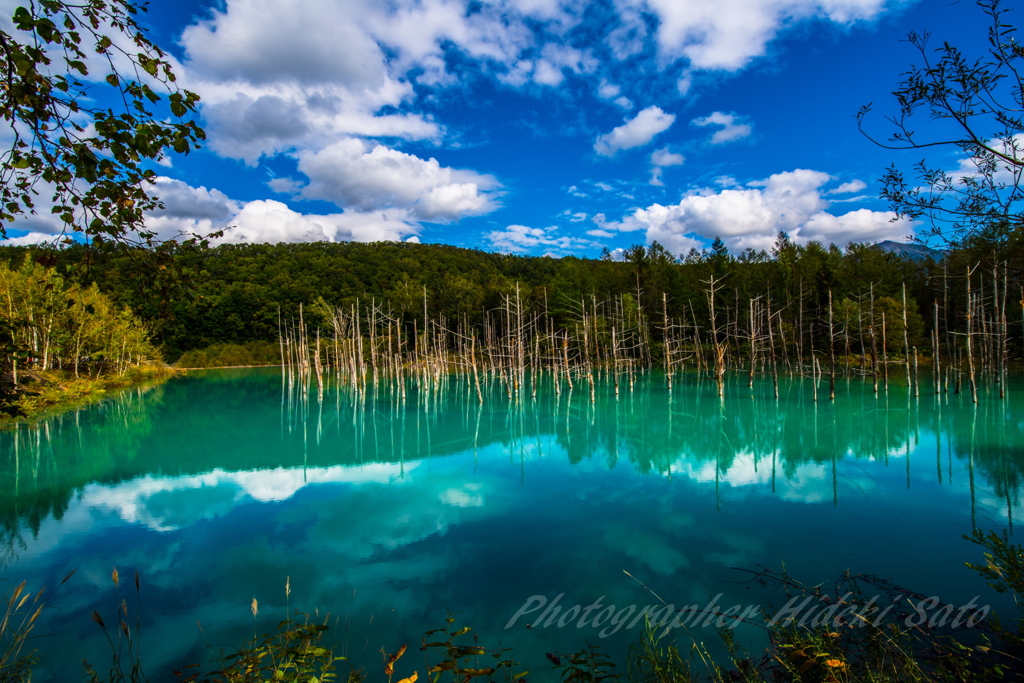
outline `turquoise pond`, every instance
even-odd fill
[[[125,391],[98,405],[0,434],[1,591],[26,578],[30,588],[55,585],[73,569],[75,575],[52,596],[33,643],[41,655],[34,681],[81,680],[83,658],[105,671],[111,651],[91,614],[95,610],[113,623],[118,601],[110,576],[116,565],[132,621],[140,619],[145,670],[152,681],[175,680],[170,672],[274,627],[292,608],[330,618],[329,642],[379,679],[380,649],[420,643],[424,630],[441,627],[451,611],[487,644],[511,647],[539,681],[553,675],[543,653],[573,651],[589,639],[620,659],[640,630],[625,623],[615,634],[575,621],[526,626],[542,614],[539,608],[509,623],[519,610],[562,595],[559,605],[645,606],[658,603],[651,591],[672,604],[782,605],[782,592],[750,581],[750,570],[783,568],[805,584],[832,583],[845,570],[872,574],[956,605],[978,601],[1007,608],[963,562],[980,560],[981,550],[961,537],[974,529],[1015,529],[1024,478],[1024,385],[1015,380],[1005,399],[986,386],[974,406],[966,393],[936,395],[924,381],[918,398],[897,382],[876,396],[862,379],[839,380],[834,404],[823,382],[815,403],[809,378],[784,378],[776,401],[768,379],[731,379],[720,401],[712,384],[694,375],[680,375],[670,393],[660,372],[639,375],[633,388],[598,379],[593,402],[585,386],[556,393],[547,374],[515,401],[497,381],[485,385],[482,405],[467,380],[454,376],[430,390],[408,377],[405,400],[387,380],[356,396],[347,385],[289,387],[278,368],[194,372],[153,387]],[[423,673],[423,656],[412,646],[398,674]],[[749,647],[762,646],[759,628],[741,625],[736,634]],[[696,627],[688,637],[716,641],[714,629]],[[138,604],[131,578],[137,570],[142,587]]]

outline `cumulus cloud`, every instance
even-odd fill
[[[685,162],[685,158],[680,154],[671,152],[667,147],[656,151],[652,154],[651,161],[652,164],[651,177],[649,184],[657,186],[663,186],[662,176],[664,167],[676,166],[681,165]]]
[[[816,18],[843,24],[872,19],[885,10],[886,0],[696,0],[685,2],[674,0],[623,0],[623,13],[648,10],[658,18],[657,41],[658,51],[663,64],[685,59],[694,69],[735,71],[744,67],[754,58],[764,54],[767,45],[782,29],[799,21]]]
[[[232,243],[249,242],[268,242],[357,241],[361,242],[380,241],[401,241],[420,230],[407,213],[395,210],[362,212],[348,211],[337,214],[318,215],[300,214],[281,202],[270,200],[257,200],[246,204],[240,212],[231,220],[231,227],[220,241]]]
[[[680,154],[671,152],[667,147],[653,152],[651,159],[653,165],[662,167],[682,165],[686,159]]]
[[[752,131],[751,126],[744,124],[737,124],[735,116],[716,111],[705,117],[694,119],[692,123],[698,126],[721,126],[722,128],[714,133],[711,139],[711,144],[720,144],[741,139],[750,135]]]
[[[576,74],[593,72],[597,66],[597,60],[586,50],[581,50],[570,46],[548,43],[543,48],[541,52],[542,58],[536,62],[533,80],[541,85],[558,86],[564,78],[565,70]]]
[[[620,60],[627,59],[643,51],[645,42],[648,36],[646,21],[641,13],[646,7],[631,7],[623,2],[619,8],[619,25],[608,33],[606,41],[614,56]]]
[[[262,88],[249,88],[228,93],[226,88],[200,88],[206,101],[203,112],[208,122],[211,148],[220,155],[244,160],[248,165],[255,165],[261,157],[275,155],[297,149],[321,148],[338,139],[353,135],[372,137],[392,137],[410,140],[438,140],[442,132],[438,125],[420,115],[411,113],[379,115],[373,113],[378,107],[364,101],[353,104],[346,93],[337,88],[325,87],[313,93],[291,85]],[[392,102],[381,102],[380,107],[400,104],[402,99],[396,96]]]
[[[867,186],[863,181],[857,180],[846,182],[833,189],[828,191],[827,194],[846,194],[858,192],[866,188]]]
[[[844,23],[874,18],[885,9],[885,0],[616,0],[595,32],[570,30],[584,22],[584,5],[574,0],[498,0],[481,4],[464,0],[294,0],[283,13],[279,0],[223,0],[181,33],[182,63],[170,58],[183,86],[200,93],[210,151],[255,165],[264,157],[292,154],[312,174],[306,179],[275,179],[270,186],[275,192],[327,199],[344,207],[344,215],[388,216],[397,231],[409,236],[417,220],[454,220],[495,208],[497,183],[491,176],[455,169],[368,142],[355,139],[388,138],[442,143],[446,128],[421,108],[432,88],[455,86],[464,80],[453,64],[464,65],[513,85],[560,86],[571,74],[599,81],[607,76],[600,59],[629,59],[658,50],[661,68],[679,67],[679,93],[685,93],[701,70],[739,69],[761,53],[781,28],[809,18]],[[170,206],[150,218],[169,231],[180,227],[210,230],[247,208],[208,189],[191,211]],[[605,156],[646,144],[673,124],[675,116],[653,106],[595,140],[594,151]],[[599,96],[627,110],[635,105],[619,86],[604,80],[596,88]],[[749,135],[749,126],[712,120],[717,112],[705,119],[722,126],[711,139],[717,143]],[[293,229],[332,238],[339,223],[320,216],[311,226],[302,218]],[[43,234],[55,233],[58,227],[41,218],[18,229]],[[283,216],[273,202],[250,209]],[[394,163],[399,181],[389,181],[382,167]],[[221,217],[201,213],[225,205]],[[172,199],[175,187],[160,188]]]
[[[380,145],[374,145],[355,138],[347,138],[318,151],[305,151],[298,154],[298,169],[309,178],[309,184],[299,190],[303,198],[328,200],[342,207],[365,211],[393,208],[407,209],[421,220],[456,220],[463,216],[487,213],[497,207],[492,191],[499,185],[493,177],[442,166],[433,158],[427,160]]]
[[[636,210],[618,222],[608,222],[602,214],[594,220],[602,230],[645,231],[648,242],[658,241],[677,254],[702,244],[697,238],[710,239],[719,236],[734,252],[749,248],[770,249],[779,230],[786,231],[798,244],[816,240],[843,246],[851,242],[875,242],[887,239],[900,239],[911,231],[912,225],[905,221],[892,222],[893,213],[862,209],[838,215],[827,212],[829,203],[822,188],[831,178],[827,173],[799,169],[773,175],[766,179],[749,183],[745,187],[721,189],[706,188],[686,194],[678,204],[666,206],[656,204]]]
[[[183,67],[186,85],[201,94],[213,151],[254,164],[261,156],[311,146],[320,146],[343,135],[395,136],[410,139],[437,139],[441,133],[439,126],[415,113],[379,113],[383,107],[397,107],[411,99],[413,92],[410,84],[390,72],[386,55],[371,34],[357,20],[369,11],[366,3],[325,0],[299,0],[284,13],[275,0],[229,0],[222,10],[214,10],[209,18],[187,27],[180,40],[187,54]]]
[[[620,86],[608,82],[603,79],[598,89],[598,96],[603,99],[612,101],[618,106],[627,110],[632,109],[633,103],[629,98],[621,94],[621,90]]]
[[[599,248],[601,244],[593,241],[574,237],[556,235],[558,227],[538,228],[532,228],[521,225],[509,225],[505,230],[491,231],[485,235],[485,239],[498,251],[511,252],[524,252],[541,250],[549,254],[565,253],[585,249]]]
[[[621,94],[621,90],[620,86],[610,83],[603,79],[598,89],[598,95],[603,99],[613,99],[617,97]]]
[[[203,187],[195,188],[180,180],[164,177],[158,177],[152,188],[152,194],[159,198],[164,207],[161,214],[180,218],[217,221],[226,219],[238,210],[240,204],[232,200],[220,190]]]
[[[588,14],[577,0],[498,1],[478,3],[467,0],[293,0],[283,12],[279,0],[225,0],[184,30],[180,40],[185,55],[178,71],[185,85],[201,94],[212,150],[254,164],[260,157],[298,149],[322,147],[343,136],[394,136],[409,139],[442,140],[445,129],[413,108],[418,104],[414,83],[429,87],[453,87],[465,79],[451,64],[470,65],[512,85],[561,85],[567,74],[588,75],[599,73],[600,58],[623,60],[657,50],[662,68],[681,63],[680,94],[690,89],[693,74],[701,70],[737,70],[761,54],[780,30],[799,21],[817,19],[843,24],[875,18],[887,8],[884,0],[617,0],[594,30],[575,31]],[[633,103],[621,92],[603,97],[627,109]]]
[[[52,243],[57,239],[57,235],[51,233],[33,232],[28,232],[27,234],[14,237],[9,237],[0,241],[0,246],[25,246],[41,244]]]
[[[331,241],[399,241],[415,237],[421,229],[410,211],[394,208],[382,210],[348,210],[335,214],[301,214],[280,201],[264,200],[245,202],[234,200],[217,190],[191,187],[182,181],[159,177],[153,191],[163,202],[165,208],[146,215],[146,226],[163,239],[172,239],[187,235],[207,236],[214,232],[224,230],[224,235],[213,240],[217,243],[265,243]]]
[[[637,116],[609,132],[598,137],[594,145],[595,152],[603,156],[612,156],[620,150],[629,149],[648,144],[654,137],[668,129],[675,120],[675,115],[666,113],[657,106],[652,106],[640,111]]]
[[[381,463],[373,463],[355,467],[332,466],[297,469],[276,468],[271,470],[227,471],[218,468],[201,475],[172,478],[148,475],[113,485],[92,483],[87,485],[79,498],[80,504],[92,510],[115,513],[124,523],[144,525],[156,531],[165,532],[188,526],[202,519],[213,519],[224,514],[237,505],[249,499],[261,502],[277,502],[289,499],[298,491],[308,486],[322,484],[390,484],[401,476],[413,473],[419,465],[417,461],[404,466]],[[199,490],[207,494],[205,499],[188,494]],[[220,496],[208,494],[220,491]]]

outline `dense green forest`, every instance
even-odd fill
[[[878,338],[876,353],[900,356],[906,348],[917,347],[925,358],[935,349],[957,361],[968,336],[974,343],[976,353],[1015,359],[1021,354],[1021,248],[1013,239],[980,239],[931,258],[910,258],[876,246],[853,244],[846,249],[814,243],[796,246],[781,232],[771,253],[747,251],[735,257],[717,240],[710,249],[676,257],[657,244],[629,248],[624,261],[506,255],[443,245],[396,243],[329,243],[224,245],[206,249],[180,249],[168,269],[139,268],[138,255],[124,248],[75,246],[54,252],[25,247],[0,247],[0,260],[17,267],[26,260],[42,259],[137,312],[170,363],[187,351],[216,345],[278,342],[281,321],[296,319],[302,305],[307,329],[329,328],[329,310],[384,309],[412,346],[426,318],[481,331],[490,314],[517,297],[525,314],[542,312],[555,330],[565,328],[589,306],[615,301],[621,315],[646,324],[654,357],[671,319],[706,344],[732,339],[738,353],[755,328],[773,319],[780,362],[791,363],[828,350],[830,342],[837,354],[866,354],[872,333]]]

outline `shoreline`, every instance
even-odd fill
[[[172,365],[175,369],[183,372],[207,370],[226,369],[260,368],[263,367],[282,367],[283,363],[279,363],[275,364],[257,364],[243,365],[221,366],[202,367],[192,368],[180,368]]]
[[[25,411],[26,415],[10,416],[0,412],[0,431],[12,430],[23,424],[36,424],[56,415],[77,410],[96,403],[123,390],[150,385],[157,385],[183,373],[182,369],[164,365],[134,368],[123,376],[110,376],[93,379],[85,378],[64,378],[55,372],[35,373],[46,382],[40,383],[38,379],[30,384],[23,383],[18,386],[36,393],[23,393],[15,402]]]

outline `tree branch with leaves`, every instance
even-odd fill
[[[900,113],[885,117],[892,130],[886,139],[869,132],[865,125],[873,104],[864,105],[857,115],[859,128],[873,143],[890,150],[930,150],[934,148],[957,148],[966,156],[959,169],[946,169],[923,160],[914,165],[911,180],[894,164],[884,173],[881,196],[888,200],[897,217],[923,221],[920,239],[936,238],[949,244],[960,244],[979,237],[996,241],[1005,240],[1009,233],[1024,228],[1021,206],[1024,194],[1024,47],[1015,37],[1016,30],[1008,21],[1008,11],[999,0],[979,0],[978,5],[990,18],[987,54],[973,60],[948,43],[931,50],[929,33],[911,33],[906,40],[919,52],[922,62],[906,71],[894,93]],[[923,114],[931,121],[922,135],[913,127]]]
[[[136,20],[144,7],[127,0],[31,0],[12,14],[13,32],[0,31],[0,112],[11,146],[0,154],[0,239],[15,222],[48,208],[63,223],[64,235],[78,231],[94,242],[114,241],[135,246],[152,246],[156,234],[145,228],[144,214],[162,206],[148,191],[157,174],[148,165],[162,160],[168,152],[185,153],[197,148],[206,135],[193,119],[199,96],[178,86],[168,56],[147,38]],[[40,201],[40,194],[49,195],[48,202]]]

